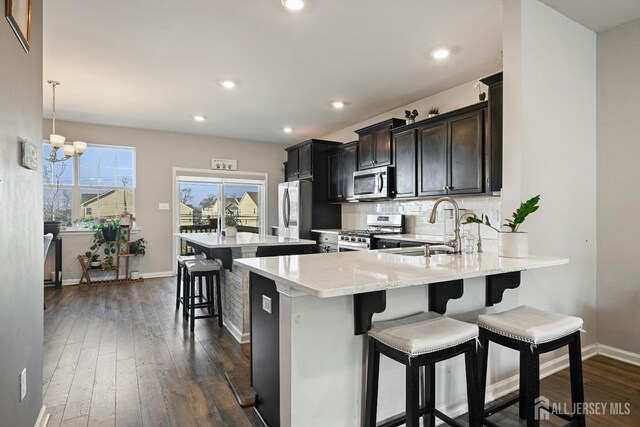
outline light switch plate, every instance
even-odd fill
[[[38,156],[36,145],[23,138],[19,138],[19,142],[21,147],[21,155],[22,153],[21,162],[22,166],[28,169],[37,170]]]
[[[262,306],[263,310],[270,314],[272,313],[272,299],[264,295],[262,297]]]
[[[212,158],[211,164],[211,168],[213,169],[224,170],[237,170],[237,165],[238,161],[237,160],[229,159],[218,159]]]
[[[159,210],[169,210],[169,203],[159,203]]]
[[[23,401],[26,395],[27,389],[26,372],[26,368],[24,368],[21,373],[20,376],[20,401]]]

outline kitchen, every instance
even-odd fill
[[[476,214],[485,214],[493,224],[500,224],[522,201],[541,193],[540,210],[530,217],[523,227],[530,235],[530,253],[569,260],[569,263],[525,272],[519,287],[504,292],[502,301],[485,312],[483,279],[475,277],[464,290],[464,297],[448,301],[446,315],[472,324],[479,314],[502,311],[524,304],[584,319],[583,356],[607,357],[637,364],[636,316],[632,303],[636,295],[637,273],[631,257],[619,257],[621,248],[625,254],[635,254],[636,229],[620,226],[633,223],[630,212],[636,211],[635,197],[621,199],[621,194],[636,194],[631,186],[637,176],[632,161],[636,158],[634,148],[624,144],[637,134],[636,121],[628,119],[628,112],[637,112],[637,106],[627,100],[638,90],[632,76],[638,65],[632,59],[620,59],[615,52],[626,51],[633,58],[637,20],[624,25],[625,20],[635,16],[631,10],[612,7],[606,12],[594,6],[591,18],[565,10],[561,13],[538,1],[487,2],[488,8],[459,25],[486,29],[497,40],[490,54],[474,46],[479,57],[490,58],[485,67],[476,67],[458,76],[455,83],[424,91],[420,101],[410,95],[403,102],[377,104],[373,99],[365,112],[344,89],[322,88],[323,105],[330,112],[272,118],[270,132],[256,123],[249,126],[247,119],[231,122],[245,133],[233,136],[227,128],[216,123],[220,137],[211,137],[207,119],[195,131],[186,123],[169,130],[161,111],[145,126],[124,120],[116,123],[94,120],[64,110],[64,103],[78,98],[77,76],[63,80],[58,127],[70,139],[84,139],[94,144],[114,144],[116,141],[135,147],[138,158],[136,212],[141,232],[149,241],[149,253],[140,267],[145,285],[109,288],[112,292],[138,292],[142,312],[134,313],[139,322],[145,315],[149,322],[156,315],[147,311],[144,301],[155,301],[154,311],[161,305],[172,305],[169,286],[175,286],[175,238],[170,230],[177,231],[171,210],[176,196],[174,178],[188,169],[209,169],[211,158],[240,159],[241,171],[269,175],[265,182],[265,226],[272,226],[278,217],[278,184],[285,175],[282,164],[290,154],[282,148],[293,147],[310,139],[348,143],[360,137],[356,132],[393,118],[402,119],[405,111],[416,109],[420,114],[414,125],[419,128],[431,107],[439,107],[441,118],[458,109],[479,103],[477,80],[501,71],[504,75],[503,167],[501,193],[486,192],[483,183],[482,196],[455,196],[460,208]],[[68,383],[55,383],[61,374],[51,378],[52,367],[45,364],[45,378],[36,373],[42,370],[42,319],[53,319],[57,297],[42,315],[42,297],[28,298],[39,293],[32,289],[36,281],[40,287],[42,258],[34,260],[29,270],[8,271],[6,278],[32,293],[16,292],[13,304],[3,303],[3,324],[14,325],[18,318],[29,333],[22,341],[2,329],[9,347],[15,347],[2,364],[7,384],[13,384],[25,360],[28,390],[25,403],[15,406],[12,402],[21,398],[4,392],[0,408],[15,425],[33,425],[43,404],[43,395],[34,392],[43,385],[72,391],[69,401],[79,403],[66,413],[61,400],[53,399],[45,391],[44,405],[59,409],[52,420],[64,421],[93,417],[95,412],[85,407],[74,390],[82,389],[81,372],[94,372],[85,366],[64,365],[70,375]],[[409,242],[438,244],[452,231],[451,210],[443,202],[435,225],[428,222],[435,198],[419,198],[418,196],[400,200],[338,202],[329,205],[340,207],[339,224],[314,227],[313,229],[361,230],[369,226],[383,227],[370,236],[368,244],[388,230],[378,220],[394,220],[392,215],[400,215],[401,232]],[[27,214],[17,219],[16,211],[41,213],[28,199],[8,190],[5,216],[26,230],[28,243],[17,248],[2,246],[7,265],[20,265],[22,259],[29,259],[40,239],[41,218]],[[32,85],[51,77],[51,69],[42,78],[40,3],[34,1],[32,49],[28,56],[12,51],[15,36],[8,28],[4,50],[17,62],[6,89],[23,87],[17,70],[30,70],[22,75]],[[2,123],[15,135],[26,133],[33,142],[52,132],[47,86],[21,101],[38,117],[37,131],[27,132],[17,127],[25,115],[2,100]],[[517,373],[517,358],[503,350],[489,356],[489,383],[494,397],[518,387],[513,379]],[[151,384],[161,397],[166,384],[153,378],[153,372],[172,372],[166,366],[181,360],[177,353],[159,352],[160,360],[147,350],[140,353],[150,357],[133,366],[142,384]],[[390,383],[382,379],[378,407],[389,417],[403,408],[404,401],[393,396],[403,389],[401,372],[382,361],[383,376],[391,372]],[[444,411],[463,416],[465,413],[464,366],[451,365],[453,387],[440,389],[436,400],[446,407]],[[397,39],[414,40],[396,26],[387,35],[404,57],[416,58],[435,70],[448,62],[433,62],[429,55],[431,49],[454,41],[438,40],[427,47],[414,42],[417,54],[409,55],[410,44]],[[16,188],[17,183],[38,196],[42,190],[42,181],[6,160],[0,178],[3,188]],[[83,235],[64,235],[63,284],[80,276],[76,260],[79,248],[88,246]],[[404,315],[394,310],[395,302],[413,301],[404,308],[425,310],[426,294],[419,298],[414,294],[420,286],[388,291],[387,310],[383,316]],[[407,73],[397,78],[393,87],[381,87],[375,96],[382,100],[389,98],[388,92],[417,93],[417,86],[402,81],[411,79]],[[45,321],[45,346],[48,353],[57,341],[50,338],[70,328],[69,319],[57,317],[68,328],[56,329],[56,322]],[[294,27],[327,12],[318,3],[296,15],[291,15]],[[497,253],[497,235],[487,227],[480,228],[483,253]],[[561,352],[542,359],[545,375],[566,366]],[[374,255],[373,251],[308,255],[311,257],[343,256],[352,260]],[[167,424],[177,423],[173,400],[160,406]],[[380,79],[389,73],[381,65],[363,73],[362,78]],[[345,116],[339,119],[326,119],[342,112],[331,110],[330,101],[343,98]],[[148,90],[147,95],[163,87],[168,98],[180,99],[170,84],[139,89]],[[252,117],[270,116],[269,99],[255,100],[262,114],[252,113]],[[460,51],[452,50],[449,66],[458,71],[466,68],[459,62]],[[140,398],[141,423],[149,423],[145,415],[153,399]],[[44,39],[56,47],[66,45],[47,27]],[[151,323],[150,330],[135,337],[148,339],[153,346],[159,336]],[[135,117],[133,102],[118,102],[123,115]],[[250,132],[273,133],[267,138],[281,142],[271,147]],[[463,227],[461,237],[478,238],[476,224]],[[196,325],[196,336],[218,323],[201,321]],[[188,333],[176,341],[167,341],[170,351],[178,351],[177,342],[189,343]],[[61,291],[45,291],[46,296],[68,294],[74,286],[63,286]],[[206,339],[206,354],[216,347],[215,334]],[[88,104],[85,101],[82,110],[100,111],[100,102]],[[363,390],[364,371],[350,383]],[[424,262],[424,258],[406,256],[406,265]],[[234,103],[232,92],[219,93],[230,105]],[[346,240],[331,240],[330,236],[323,246],[337,246]],[[24,238],[8,230],[6,242]],[[241,95],[248,80],[243,76],[236,92]],[[312,79],[326,81],[318,66]],[[65,311],[69,316],[78,316],[80,306]],[[302,108],[286,95],[282,103]],[[226,393],[216,382],[205,386]],[[352,16],[335,10],[337,20]],[[51,52],[45,57],[45,64],[54,64]],[[593,14],[608,22],[593,23]],[[165,212],[158,205],[168,203],[171,208]],[[11,305],[23,308],[23,314],[17,314]],[[501,366],[490,365],[494,354]],[[365,41],[352,45],[370,49]],[[61,17],[49,8],[50,19]],[[358,55],[349,51],[337,59]],[[107,92],[93,99],[109,99]],[[184,401],[188,413],[194,404]],[[444,255],[432,254],[434,263]],[[278,21],[291,18],[283,12]],[[455,13],[455,6],[441,11]],[[420,167],[408,175],[417,177]],[[44,123],[40,109],[45,105]],[[222,335],[230,352],[235,352]],[[284,56],[278,62],[290,64]],[[323,120],[337,120],[325,126]],[[364,345],[358,354],[364,359]],[[163,292],[170,296],[158,301]],[[376,84],[365,85],[368,92]],[[384,16],[394,15],[386,8]],[[608,188],[620,188],[621,191],[607,191]],[[114,384],[121,380],[114,374]],[[483,163],[482,175],[488,171]]]

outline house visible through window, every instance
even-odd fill
[[[43,145],[44,215],[45,219],[58,219],[68,223],[76,219],[103,218],[115,218],[124,212],[135,213],[135,187],[136,183],[135,160],[135,149],[127,147],[101,146],[90,145],[82,156],[72,158],[53,164],[48,160],[52,148],[46,141]]]

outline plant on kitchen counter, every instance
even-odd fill
[[[538,204],[540,200],[540,195],[536,195],[525,202],[521,203],[520,207],[512,214],[513,218],[505,220],[504,227],[509,227],[512,233],[517,233],[520,225],[523,223],[527,216],[539,209]],[[488,217],[483,214],[480,218],[470,217],[470,216],[466,218],[466,224],[474,223],[478,223],[486,225],[500,233],[502,231],[492,225]]]
[[[438,115],[439,113],[439,108],[435,107],[434,107],[430,109],[429,109],[428,113],[428,117],[434,117]]]
[[[239,221],[236,216],[236,215],[231,214],[227,214],[226,216],[225,214],[225,235],[229,237],[234,237],[237,233],[237,226],[239,225]]]
[[[415,109],[411,111],[409,110],[405,110],[405,112],[406,124],[410,124],[414,123],[416,118],[419,114],[417,110]]]

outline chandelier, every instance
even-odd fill
[[[82,141],[76,141],[71,144],[65,144],[66,139],[64,136],[56,134],[56,87],[60,85],[60,83],[51,79],[47,83],[52,86],[52,119],[53,125],[49,140],[52,148],[49,159],[50,162],[55,163],[67,160],[75,155],[80,156],[84,153],[87,147],[87,143]],[[61,149],[64,157],[57,158],[58,149]]]

